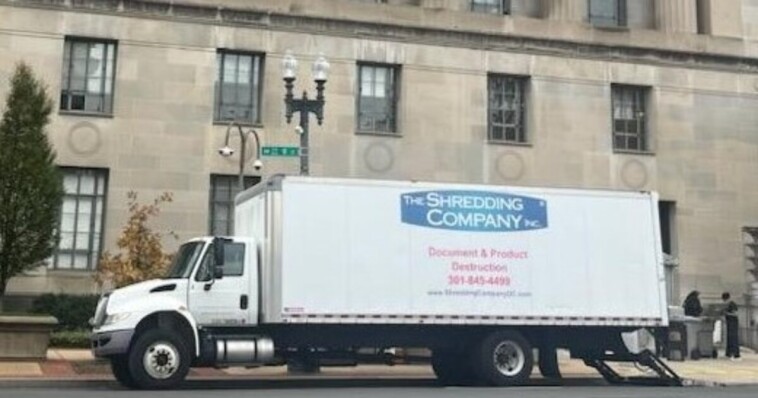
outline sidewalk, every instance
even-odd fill
[[[741,351],[742,358],[738,361],[730,361],[721,351],[718,359],[701,359],[696,361],[690,360],[681,362],[675,361],[666,361],[667,365],[673,369],[679,376],[686,380],[697,384],[716,385],[758,385],[758,354],[751,350],[743,347]],[[559,359],[560,368],[564,377],[590,377],[597,376],[596,371],[584,365],[582,361],[569,359],[567,352],[561,352]],[[634,376],[647,375],[633,364],[627,363],[611,363],[612,367],[623,376]]]
[[[50,349],[47,361],[0,361],[0,381],[19,380],[112,380],[109,363],[101,361],[96,361],[88,350]],[[336,368],[323,368],[321,373],[310,375],[289,375],[284,367],[266,367],[249,369],[241,368],[216,369],[208,368],[192,369],[189,379],[263,379],[267,380],[282,379],[324,378],[335,379],[357,378],[374,379],[430,379],[435,377],[429,365],[400,365],[394,366],[372,365],[364,365],[356,367]],[[666,362],[682,377],[698,384],[715,385],[737,385],[758,384],[758,354],[743,348],[743,359],[736,363],[722,357],[718,359],[702,359],[698,361]],[[562,351],[559,356],[560,369],[565,379],[578,378],[584,379],[600,377],[595,370],[586,366],[579,360],[570,359],[567,352]],[[646,375],[632,364],[620,363],[611,365],[624,376]],[[535,369],[533,375],[538,377],[539,371]]]

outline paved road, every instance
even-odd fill
[[[699,398],[723,397],[727,398],[758,397],[758,386],[718,388],[694,387],[669,388],[635,387],[620,387],[608,386],[596,380],[575,380],[564,386],[537,385],[526,387],[504,389],[484,388],[441,388],[436,386],[432,380],[325,380],[291,381],[284,380],[247,382],[235,381],[192,381],[177,391],[149,392],[151,398],[177,398],[210,397],[216,398],[237,397],[273,398],[307,397],[312,398],[352,398],[356,397],[385,398],[411,397],[416,398],[501,398],[505,397],[564,398]],[[0,382],[0,398],[111,398],[146,397],[145,392],[123,390],[114,382]]]

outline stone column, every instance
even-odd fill
[[[542,14],[546,19],[576,22],[583,22],[587,20],[588,10],[588,5],[587,0],[542,0]]]
[[[733,38],[743,38],[743,25],[742,4],[742,0],[698,0],[698,6],[700,10],[700,15],[702,30],[700,33]]]
[[[697,8],[696,4],[697,0],[656,0],[655,4],[656,12],[656,26],[658,30],[665,32],[692,33],[697,33]]]

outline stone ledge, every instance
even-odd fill
[[[54,326],[58,324],[58,320],[54,317],[50,316],[17,315],[0,315],[0,330],[3,330],[3,326],[10,325],[52,325]]]
[[[0,315],[0,359],[45,359],[47,355],[47,350],[51,333],[53,329],[58,323],[56,318],[49,316],[28,316]]]

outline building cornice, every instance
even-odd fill
[[[450,47],[588,59],[614,62],[633,63],[743,73],[758,74],[758,58],[723,51],[718,53],[630,44],[630,39],[616,41],[604,39],[600,42],[591,42],[542,36],[520,35],[518,26],[512,30],[516,33],[507,33],[461,28],[439,28],[428,24],[395,23],[362,19],[358,20],[343,17],[293,12],[283,9],[270,10],[247,7],[235,7],[216,4],[212,1],[206,3],[201,1],[115,0],[0,0],[0,4],[5,6],[103,14],[127,17],[169,20],[176,22],[230,26],[341,37],[346,37]],[[738,40],[715,38],[731,45],[744,42]],[[707,43],[708,37],[700,39],[695,43]],[[374,5],[370,5],[372,10],[381,9]],[[359,3],[351,7],[366,7]]]

